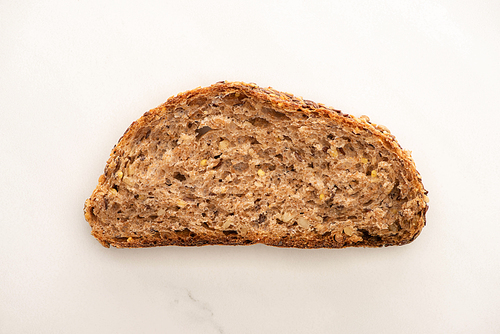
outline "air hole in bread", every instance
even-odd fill
[[[393,188],[389,194],[389,197],[392,199],[397,199],[397,200],[401,199],[401,192],[398,186],[399,185],[399,181],[397,180]]]
[[[389,225],[388,229],[390,229],[388,230],[394,233],[397,232],[401,229],[399,225],[399,221],[397,219],[393,224]]]
[[[255,137],[251,136],[240,136],[242,137],[238,137],[236,141],[240,145],[247,143],[251,144],[252,145],[257,145],[261,144]]]
[[[275,156],[276,152],[276,149],[274,147],[270,147],[268,148],[263,151],[265,155],[265,157],[269,159],[273,156]]]
[[[238,235],[238,232],[235,230],[224,230],[223,233],[224,235],[229,236],[234,236]]]
[[[271,123],[265,119],[260,117],[255,117],[251,119],[250,118],[250,123],[256,127],[261,127],[263,128],[271,126]]]
[[[242,172],[246,171],[249,167],[249,164],[245,162],[241,162],[237,163],[232,166],[234,170],[238,172]]]
[[[249,141],[251,145],[260,145],[260,143],[255,137],[249,136],[248,137]]]
[[[209,226],[207,222],[204,222],[200,225],[204,228],[210,230],[215,230],[215,229]]]
[[[222,99],[223,102],[226,103],[231,106],[236,106],[241,105],[243,104],[243,100],[248,97],[246,95],[240,92],[236,92],[232,93],[225,95]]]
[[[352,144],[347,144],[343,147],[350,152],[355,152],[354,148],[353,148]]]
[[[212,169],[215,170],[219,169],[223,164],[223,160],[221,158],[218,162]],[[216,157],[218,158],[213,157],[216,159],[218,159],[220,156],[220,155]]]
[[[186,228],[182,230],[178,230],[174,231],[176,235],[182,238],[186,238],[190,236],[191,232],[190,229]]]
[[[151,133],[151,129],[149,128],[145,128],[138,134],[138,138],[137,136],[139,142],[143,140],[148,139]]]
[[[262,110],[263,113],[277,119],[278,120],[282,121],[285,120],[290,120],[290,118],[283,113],[281,112],[279,112],[271,108],[265,107],[263,107]]]
[[[207,98],[200,96],[201,97],[196,97],[190,100],[189,100],[187,104],[190,106],[197,105],[195,106],[200,106],[204,105],[207,101]]]
[[[299,151],[294,151],[293,153],[296,159],[301,162],[303,161],[303,158],[302,153],[298,152]]]
[[[173,176],[173,177],[181,182],[185,181],[186,179],[186,177],[182,174],[178,172],[175,172]]]
[[[372,235],[367,231],[369,230],[363,229],[359,229],[358,231],[362,234],[362,238],[370,242],[375,242],[375,243],[380,241],[381,239],[381,237],[377,235]]]
[[[210,131],[214,130],[210,127],[208,126],[204,126],[200,128],[195,130],[196,134],[197,132],[196,139],[198,140],[204,135]]]

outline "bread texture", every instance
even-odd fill
[[[409,151],[403,150],[386,127],[374,124],[365,116],[358,118],[326,106],[269,88],[237,82],[219,82],[209,87],[199,88],[172,97],[158,107],[147,112],[130,126],[114,148],[96,188],[84,206],[85,217],[92,229],[92,235],[106,247],[146,247],[168,245],[190,246],[213,245],[245,245],[261,243],[273,246],[307,248],[375,247],[407,244],[418,236],[425,224],[428,198]]]

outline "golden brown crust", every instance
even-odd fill
[[[208,87],[194,89],[170,98],[162,105],[145,113],[142,117],[130,125],[113,150],[107,164],[107,168],[119,151],[128,143],[133,140],[135,134],[142,128],[147,126],[151,121],[196,96],[227,94],[238,91],[243,93],[251,99],[259,100],[269,104],[278,110],[288,113],[316,114],[330,119],[340,126],[358,131],[363,130],[368,132],[374,137],[378,138],[384,147],[396,155],[403,166],[415,197],[417,209],[409,227],[406,239],[386,241],[366,235],[361,241],[353,242],[345,242],[341,239],[320,236],[313,238],[301,235],[285,238],[279,235],[256,234],[243,237],[230,235],[221,237],[203,236],[198,235],[185,238],[173,237],[169,239],[143,238],[110,239],[105,233],[98,219],[93,212],[93,208],[101,204],[97,203],[100,193],[105,192],[104,185],[106,178],[103,174],[99,179],[99,183],[92,195],[86,202],[84,211],[86,219],[92,227],[92,234],[107,248],[110,244],[119,248],[128,248],[147,247],[167,245],[188,246],[213,245],[245,245],[259,243],[280,247],[313,248],[341,248],[350,246],[375,247],[406,244],[414,240],[420,233],[425,224],[425,214],[428,208],[426,192],[421,181],[421,177],[409,152],[402,149],[392,134],[384,127],[372,123],[366,118],[357,118],[330,107],[297,97],[291,94],[277,91],[271,88],[261,88],[254,84],[222,81]]]

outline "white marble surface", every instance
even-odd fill
[[[265,1],[6,1],[0,1],[0,186],[0,333],[477,333],[498,333],[500,326],[500,221],[499,214],[500,163],[498,126],[500,99],[500,4],[496,1]],[[247,81],[291,92],[358,116],[365,114],[390,128],[404,147],[412,150],[431,200],[427,226],[419,238],[408,246],[379,249],[313,250],[280,249],[263,246],[182,248],[177,247],[131,250],[106,249],[93,239],[82,212],[84,200],[92,193],[113,145],[132,121],[178,92],[221,80]]]

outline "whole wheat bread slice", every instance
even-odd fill
[[[402,149],[386,128],[372,123],[364,116],[357,118],[320,104],[271,89],[260,88],[253,84],[220,82],[209,87],[194,89],[171,98],[164,104],[147,112],[130,126],[114,148],[96,188],[85,204],[85,217],[92,229],[92,233],[105,247],[146,247],[166,245],[196,246],[209,244],[242,245],[261,243],[274,246],[309,248],[339,248],[351,246],[375,247],[407,244],[417,237],[425,224],[428,198],[409,152]]]

